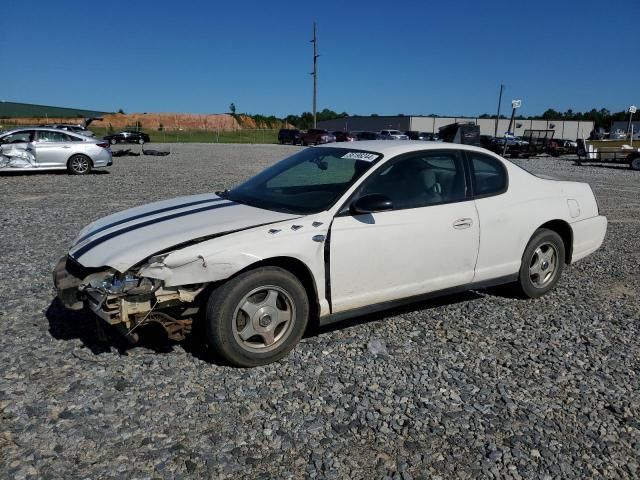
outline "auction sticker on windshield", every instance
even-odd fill
[[[378,158],[380,155],[376,153],[358,152],[349,152],[344,155],[340,158],[368,161],[371,162]]]

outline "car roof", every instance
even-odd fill
[[[366,141],[360,141],[347,148],[368,151],[382,154],[386,157],[390,157],[402,154],[416,151],[453,149],[475,151],[485,153],[492,153],[483,148],[469,145],[440,142],[424,141],[402,140],[368,140]],[[340,144],[334,145],[330,144],[319,147],[311,147],[314,148],[346,148]]]
[[[26,127],[17,128],[0,132],[1,135],[5,135],[27,130],[42,131],[50,131],[58,133],[62,133],[79,138],[90,140],[93,140],[93,138],[71,131],[62,130],[58,128],[44,127],[38,127],[24,126]]]

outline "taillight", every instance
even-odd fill
[[[103,142],[95,144],[99,147],[103,148],[107,148],[111,145],[107,142]]]

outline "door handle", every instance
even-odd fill
[[[470,218],[463,218],[456,220],[453,224],[453,228],[459,229],[463,229],[470,228],[473,224],[473,220]]]
[[[68,149],[72,147],[66,145],[61,148]]]

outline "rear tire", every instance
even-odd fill
[[[630,168],[637,171],[640,170],[640,155],[635,155],[637,156],[632,156],[629,160],[629,162]]]
[[[519,292],[526,298],[539,298],[554,288],[558,282],[564,269],[565,255],[565,247],[562,238],[554,231],[542,228],[536,231],[530,240],[524,252],[517,284]]]
[[[145,142],[143,138],[139,138],[137,143],[141,145],[143,145]]]
[[[112,145],[116,145],[117,143],[117,139],[113,138],[110,141],[110,142]]]
[[[74,175],[85,175],[91,172],[92,167],[92,163],[90,158],[84,155],[80,154],[72,155],[68,161],[67,167],[69,172]]]
[[[309,303],[305,289],[296,277],[288,271],[278,267],[265,267],[243,273],[225,283],[212,292],[207,304],[205,327],[207,340],[216,353],[233,365],[241,367],[251,367],[275,362],[289,353],[301,339],[307,325],[309,314]]]

